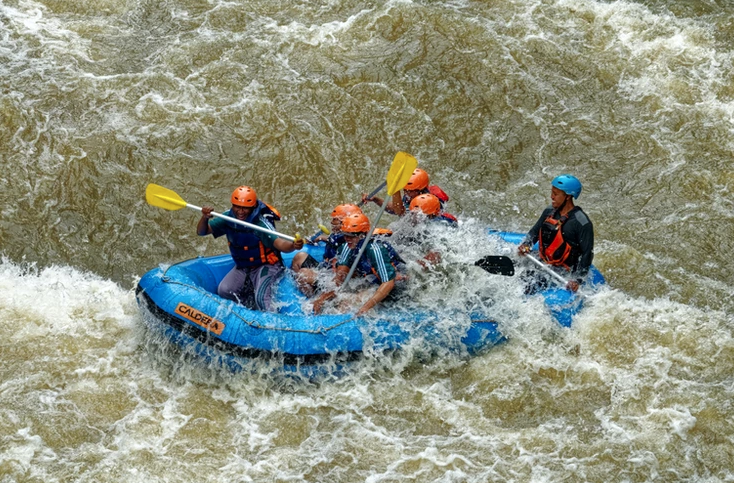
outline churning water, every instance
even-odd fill
[[[4,0],[0,2],[0,446],[0,482],[458,481],[734,481],[734,340],[734,163],[734,7],[722,0],[618,1],[565,0],[244,2],[208,0]],[[461,284],[423,277],[423,299],[430,307],[471,296],[468,286],[492,293],[510,341],[475,358],[450,353],[427,357],[419,346],[386,360],[370,356],[344,375],[313,382],[280,376],[264,364],[240,375],[204,366],[151,337],[137,309],[133,289],[137,277],[157,265],[225,251],[224,241],[196,237],[194,211],[167,212],[147,205],[142,195],[148,182],[172,188],[191,203],[224,209],[232,188],[247,183],[285,216],[278,228],[287,233],[312,232],[337,203],[352,201],[379,184],[396,152],[409,151],[451,197],[448,208],[462,220],[446,263],[470,262],[497,250],[481,236],[484,226],[526,232],[549,201],[549,182],[555,175],[570,171],[585,183],[579,202],[596,226],[596,262],[610,286],[590,297],[570,330],[560,330],[536,300],[521,303],[516,279],[458,270]]]

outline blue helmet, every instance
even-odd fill
[[[582,185],[580,181],[574,176],[566,174],[562,174],[553,179],[552,186],[564,192],[568,195],[570,195],[577,199],[581,193],[582,189]]]

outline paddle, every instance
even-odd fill
[[[323,234],[327,235],[328,236],[331,232],[327,227],[322,224],[318,224],[319,230],[318,232],[317,232],[308,239],[309,244],[314,244],[316,243],[316,239]]]
[[[417,160],[409,154],[404,152],[398,152],[395,156],[388,172],[385,185],[388,189],[388,195],[391,196],[404,187],[408,182],[418,164]],[[370,240],[374,230],[388,203],[384,202],[375,220],[372,224],[352,265],[348,274],[340,288],[341,291],[347,284],[351,278]],[[377,193],[372,193],[370,197],[375,195]]]
[[[477,266],[491,274],[497,274],[507,276],[513,276],[515,273],[513,260],[506,256],[497,256],[489,255],[491,256],[486,256],[474,262],[474,265]]]
[[[491,255],[475,261],[474,265],[479,267],[489,273],[510,276],[514,275],[514,263],[508,256],[491,256]],[[548,266],[531,255],[525,255],[525,257],[529,259],[539,267],[548,273],[565,286],[567,285],[568,281],[563,277]]]
[[[539,267],[546,271],[549,274],[553,276],[553,277],[564,285],[564,288],[568,284],[568,280],[567,280],[544,263],[540,261],[533,256],[526,253],[525,257],[529,259]]]
[[[190,204],[183,200],[176,192],[158,185],[152,183],[147,185],[146,190],[146,200],[148,204],[171,211],[176,211],[184,207],[193,209],[197,211],[201,211],[201,207]],[[228,216],[212,211],[211,215],[242,225],[254,230],[274,235],[287,240],[294,241],[300,238],[298,234],[293,237]]]
[[[365,197],[366,199],[370,199],[372,198],[387,185],[387,181],[386,181],[382,183],[374,190]],[[358,208],[359,207],[363,206],[366,202],[363,200],[357,203]]]

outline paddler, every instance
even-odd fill
[[[439,199],[434,195],[429,193],[425,193],[414,197],[409,206],[411,215],[411,224],[417,227],[423,221],[432,224],[444,225],[450,227],[455,228],[459,225],[456,217],[443,211]],[[435,243],[431,243],[431,236],[421,244],[428,247],[426,255],[421,259],[416,262],[426,269],[441,262],[441,254],[435,247]],[[418,243],[423,237],[413,235],[406,238],[407,243]]]
[[[530,252],[532,246],[539,241],[539,258],[565,275],[569,275],[573,278],[567,284],[566,288],[575,292],[584,281],[589,271],[594,255],[594,237],[593,224],[583,210],[574,204],[574,199],[578,198],[582,189],[582,184],[575,176],[564,174],[553,179],[551,183],[551,206],[546,208],[518,248],[518,252],[522,257]],[[526,293],[531,294],[548,287],[549,282],[539,271],[533,274],[534,279],[526,288]]]
[[[244,304],[253,297],[256,310],[272,311],[272,285],[285,271],[280,253],[288,253],[303,248],[303,239],[298,239],[293,242],[273,235],[254,230],[212,215],[213,207],[205,206],[201,208],[202,216],[197,223],[197,234],[201,236],[212,235],[216,238],[226,235],[235,266],[218,285],[218,296]],[[258,199],[255,190],[248,186],[240,186],[234,190],[231,196],[231,208],[223,214],[273,231],[275,227],[274,222],[280,219],[278,211]]]
[[[356,204],[342,204],[335,207],[331,214],[331,234],[322,234],[313,241],[317,242],[321,241],[325,242],[325,246],[323,258],[319,261],[309,254],[305,252],[300,252],[294,256],[292,264],[292,269],[295,273],[299,289],[309,297],[313,296],[317,287],[318,270],[329,269],[334,269],[336,266],[336,257],[338,247],[345,242],[344,235],[341,231],[342,225],[344,218],[352,214],[361,214],[362,210]]]
[[[364,277],[378,286],[376,291],[366,293],[371,295],[362,305],[356,313],[357,317],[363,315],[380,303],[392,293],[395,288],[396,281],[403,278],[399,271],[404,262],[386,241],[372,238],[364,252],[356,268],[355,275]],[[336,272],[334,279],[335,285],[339,288],[345,279],[370,229],[370,222],[367,216],[362,213],[355,213],[345,217],[342,223],[341,230],[344,236],[345,242],[339,246],[337,253]],[[336,289],[322,293],[314,302],[313,307],[314,313],[319,314],[326,302],[336,297]]]
[[[427,217],[431,222],[442,223],[452,227],[458,226],[458,221],[455,216],[443,211],[440,199],[436,196],[430,193],[424,193],[413,198],[409,205],[409,209],[412,214],[416,214],[421,213]]]
[[[432,194],[438,198],[442,208],[449,199],[448,195],[439,187],[435,185],[430,185],[430,179],[427,172],[421,168],[416,168],[408,182],[405,186],[402,191],[398,191],[393,195],[393,199],[389,201],[386,207],[387,212],[400,216],[405,215],[410,209],[410,204],[414,198],[422,194]],[[363,203],[372,202],[381,207],[385,201],[381,198],[375,197],[370,198],[367,194],[363,194],[362,199]]]

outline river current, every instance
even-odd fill
[[[386,1],[0,0],[0,482],[379,482],[734,481],[734,261],[734,6],[722,0],[593,1],[589,0]],[[472,358],[458,353],[427,356],[419,345],[387,360],[369,356],[346,374],[313,381],[281,376],[265,363],[241,374],[202,365],[151,336],[138,310],[133,289],[139,276],[156,266],[227,251],[222,239],[196,237],[194,210],[166,211],[145,203],[145,185],[153,182],[178,192],[187,202],[226,211],[231,190],[245,183],[283,214],[278,230],[311,234],[337,204],[355,200],[381,183],[396,152],[410,152],[451,197],[447,207],[462,223],[450,242],[455,261],[470,262],[496,250],[483,236],[485,226],[524,233],[549,203],[550,181],[560,173],[574,173],[585,185],[578,201],[595,225],[595,262],[609,285],[589,297],[570,329],[560,329],[538,301],[520,302],[518,280],[465,270],[463,284],[439,285],[424,277],[424,303],[433,311],[479,284],[494,295],[509,342]]]

